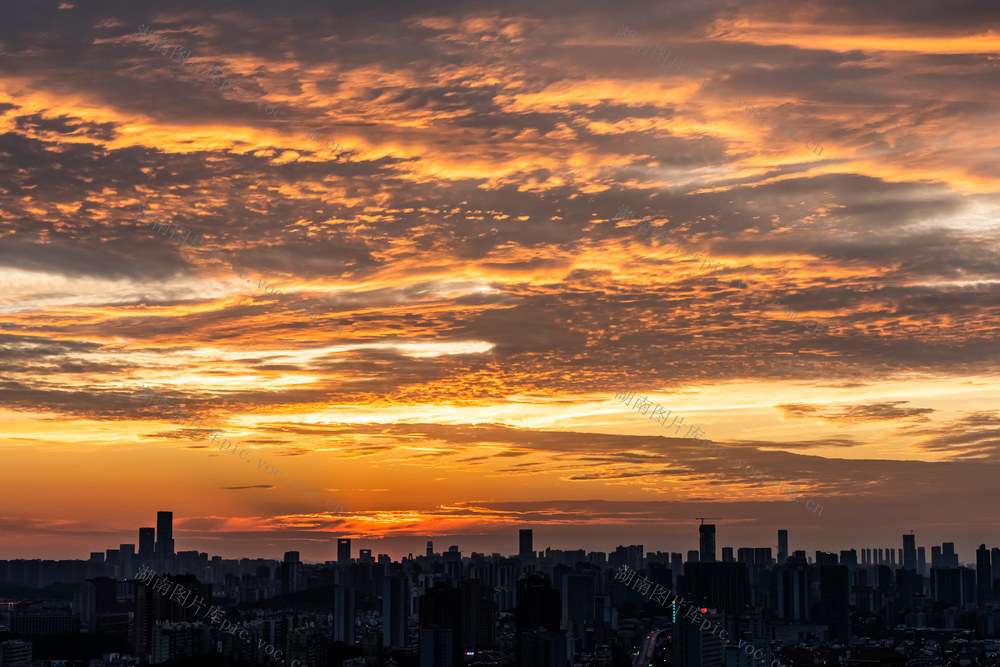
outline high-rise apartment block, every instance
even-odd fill
[[[168,559],[174,555],[174,540],[172,534],[172,512],[168,511],[157,511],[156,541],[156,557],[163,559]]]

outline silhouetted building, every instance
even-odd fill
[[[977,601],[977,605],[983,606],[992,599],[992,585],[991,562],[990,551],[982,543],[976,552]]]
[[[711,563],[716,561],[716,528],[714,524],[701,524],[699,527],[699,547],[700,562],[705,563]]]
[[[819,620],[828,626],[830,640],[846,644],[850,637],[849,569],[842,565],[820,565],[819,569],[820,591],[820,605]]]
[[[907,535],[903,534],[903,547],[901,560],[902,566],[907,569],[916,571],[917,564],[916,561],[916,557],[915,536],[912,534]]]
[[[609,556],[609,564],[613,569],[617,569],[623,564],[634,570],[639,571],[643,569],[644,556],[643,545],[635,545],[623,546],[619,545],[614,553]]]
[[[809,597],[809,569],[803,558],[800,562],[791,558],[784,566],[779,566],[774,573],[777,585],[777,609],[778,615],[788,621],[809,621],[810,610]]]
[[[691,595],[697,606],[719,609],[734,613],[743,612],[750,601],[748,571],[746,563],[699,563],[685,563],[683,583],[678,585]]]
[[[932,594],[938,602],[948,606],[961,606],[963,601],[962,580],[962,570],[957,568],[932,568],[931,575]]]
[[[281,594],[285,595],[297,592],[302,589],[301,574],[301,569],[302,565],[299,561],[299,552],[294,551],[285,553],[283,561],[280,565],[280,580]]]
[[[134,589],[134,610],[135,608],[133,647],[136,652],[142,654],[151,651],[154,627],[159,623],[168,622],[186,623],[197,620],[197,609],[190,605],[186,606],[171,594],[175,586],[179,585],[188,590],[193,598],[209,602],[212,598],[212,588],[210,584],[202,584],[192,575],[179,575],[167,580],[170,584],[169,588],[157,590],[155,583],[143,582],[131,582]],[[157,582],[162,578],[156,577],[152,582]]]
[[[130,578],[133,574],[134,570],[135,552],[135,544],[119,544],[119,559],[122,566],[121,576],[125,578]]]
[[[421,664],[446,665],[444,664],[463,665],[461,643],[463,629],[462,624],[461,593],[458,588],[453,588],[442,582],[427,591],[419,600],[419,611],[420,645]],[[435,662],[426,664],[425,659],[428,654],[433,654]]]
[[[172,536],[172,512],[168,511],[158,511],[157,516],[156,539],[156,555],[160,558],[167,559],[174,555],[174,540]]]
[[[98,616],[117,612],[119,608],[116,598],[117,580],[106,577],[97,577],[97,578],[85,581],[80,587],[76,594],[77,609],[80,615],[82,628],[91,633],[96,633]]]
[[[922,597],[923,587],[923,577],[914,571],[903,568],[896,573],[896,609],[897,613],[905,614],[913,610],[915,601],[919,595]]]
[[[56,614],[44,613],[40,614],[28,613],[12,613],[10,617],[10,631],[17,634],[30,635],[75,634],[80,633],[80,617],[75,614]]]
[[[533,541],[533,529],[521,529],[519,532],[519,557],[522,561],[527,562],[534,560]]]
[[[566,642],[563,631],[551,632],[542,630],[526,631],[519,634],[520,645],[518,667],[566,667],[568,663]]]
[[[339,538],[337,542],[337,562],[339,566],[343,567],[351,564],[351,542],[350,538]]]
[[[561,617],[561,602],[559,592],[552,587],[546,576],[534,574],[525,577],[517,582],[517,594],[515,614],[515,623],[517,643],[517,655],[524,658],[525,647],[523,641],[525,636],[539,630],[547,631],[549,636],[560,635]],[[537,637],[530,640],[530,645],[537,651],[540,646]]]
[[[150,658],[151,665],[171,661],[181,664],[186,660],[209,655],[214,647],[212,639],[212,629],[202,623],[174,622],[167,622],[154,627],[151,635]]]
[[[353,588],[341,585],[335,585],[334,590],[333,625],[333,640],[339,642],[343,642],[350,646],[354,645],[355,641],[355,593]]]
[[[588,569],[583,571],[569,572],[561,576],[559,588],[561,601],[561,628],[572,639],[572,651],[587,651],[592,648],[587,642],[587,631],[595,627],[595,595],[597,591],[597,569]],[[665,571],[669,579],[669,569],[653,562],[650,567],[655,568],[660,579]]]
[[[784,565],[788,556],[788,531],[784,529],[778,529],[778,548],[777,561],[779,565]]]
[[[387,573],[383,581],[382,604],[383,646],[390,647],[405,647],[407,635],[406,636],[409,599],[409,588],[406,575],[399,571],[392,571]]]
[[[456,657],[454,648],[457,644],[454,630],[447,628],[420,628],[419,633],[419,660],[420,667],[461,667],[463,663],[460,655]]]
[[[950,542],[946,542],[942,544],[942,557],[943,563],[942,567],[955,568],[959,567],[958,557],[954,549],[954,543]]]
[[[0,641],[0,666],[5,667],[9,665],[14,666],[30,665],[32,660],[33,652],[33,643],[29,641],[10,640]]]
[[[708,627],[702,632],[700,623],[694,623],[678,618],[677,622],[673,624],[673,631],[672,664],[681,667],[716,667],[722,664],[724,643],[716,633],[712,633]],[[722,620],[718,614],[710,612],[704,614],[705,620],[711,620],[713,624]]]
[[[151,527],[139,527],[139,550],[138,555],[141,560],[147,560],[153,557],[155,553],[154,541],[155,539],[155,528]]]

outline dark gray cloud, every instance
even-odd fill
[[[907,401],[885,402],[842,406],[837,409],[822,410],[817,406],[805,404],[780,404],[775,406],[788,418],[797,419],[816,419],[839,423],[860,422],[876,422],[900,420],[926,420],[928,415],[937,411],[930,408],[900,407],[906,405]]]

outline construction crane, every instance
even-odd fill
[[[695,519],[701,520],[701,525],[704,525],[704,521],[707,520],[720,520],[724,518],[720,517],[695,517]]]

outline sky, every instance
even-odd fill
[[[792,550],[898,547],[911,529],[922,546],[954,541],[964,562],[981,542],[997,547],[996,481],[1000,462],[998,303],[1000,180],[1000,10],[992,0],[774,1],[507,2],[42,2],[0,6],[0,558],[75,558],[136,540],[158,510],[173,510],[176,548],[233,557],[336,559],[336,537],[396,558],[425,549],[516,553],[518,528],[534,529],[535,548],[610,550],[623,543],[682,553],[697,547],[697,517],[712,517],[722,546],[775,546],[777,529],[789,529]],[[171,399],[249,452],[244,458],[135,396],[144,384]],[[729,455],[721,461],[691,437],[705,438]],[[190,231],[198,246],[175,238],[174,226]],[[317,504],[288,480],[316,489]]]

